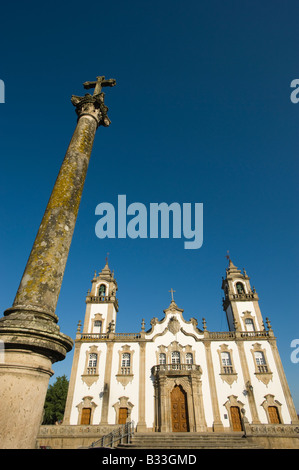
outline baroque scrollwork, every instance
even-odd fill
[[[97,95],[93,96],[87,93],[84,97],[81,97],[73,95],[71,99],[72,104],[76,107],[76,112],[79,118],[82,116],[87,115],[92,116],[97,122],[97,126],[103,125],[101,126],[108,127],[111,122],[107,115],[108,107],[104,103],[104,92]]]

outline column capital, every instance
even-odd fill
[[[81,116],[85,116],[87,115],[93,117],[97,123],[97,128],[101,125],[105,127],[109,126],[111,122],[107,115],[108,107],[104,103],[104,92],[93,96],[87,93],[84,97],[81,97],[73,95],[71,99],[72,104],[76,107],[76,112],[79,120]]]

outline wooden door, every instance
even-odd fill
[[[88,425],[90,424],[91,412],[91,408],[84,408],[82,409],[81,420],[81,424],[84,425]]]
[[[239,407],[235,406],[232,406],[230,409],[231,415],[231,419],[233,431],[242,431],[242,424],[240,412]]]
[[[188,426],[187,399],[186,394],[183,389],[179,386],[175,386],[171,393],[171,405],[172,427],[172,432],[185,432],[189,431]]]
[[[128,415],[128,409],[126,408],[119,408],[119,424],[126,424],[127,419]]]
[[[268,408],[269,418],[271,424],[280,424],[280,420],[277,407],[273,406],[269,406]]]

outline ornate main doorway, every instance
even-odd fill
[[[154,366],[152,370],[154,381],[155,416],[154,429],[159,432],[206,432],[207,428],[204,411],[203,402],[201,376],[202,372],[199,365],[191,364],[182,364],[162,364]]]
[[[173,389],[171,393],[171,406],[172,428],[172,432],[185,432],[189,431],[188,415],[187,404],[187,397],[185,392],[181,386],[176,385]]]

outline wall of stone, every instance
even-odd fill
[[[37,448],[49,446],[53,449],[77,449],[90,446],[94,442],[120,426],[117,425],[83,425],[79,426],[69,425],[58,425],[48,426],[44,425],[40,427],[36,447]],[[255,425],[245,424],[246,439],[251,443],[265,449],[299,449],[299,426],[293,425]]]
[[[99,425],[62,425],[42,425],[40,428],[36,444],[36,448],[45,447],[50,447],[53,449],[78,449],[82,447],[87,447],[105,435],[110,433],[114,429],[119,428],[119,425],[107,425],[103,426]]]

